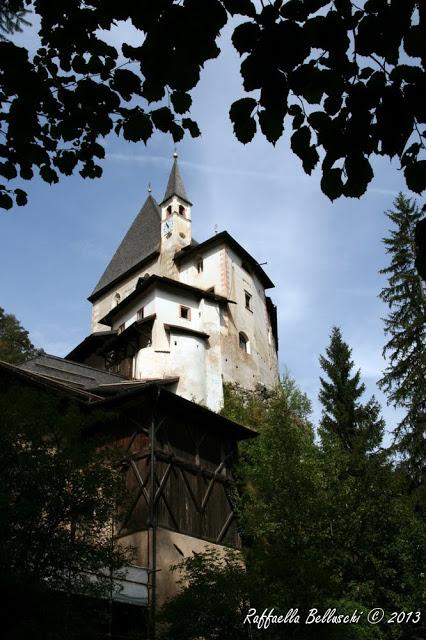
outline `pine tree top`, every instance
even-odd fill
[[[330,336],[330,343],[326,350],[326,356],[320,356],[320,364],[323,370],[328,375],[329,380],[320,377],[321,388],[319,394],[319,399],[323,407],[323,412],[320,427],[320,433],[323,443],[331,439],[341,444],[347,452],[366,454],[380,445],[384,428],[384,423],[380,416],[380,406],[373,397],[365,405],[359,401],[365,390],[365,385],[361,381],[360,369],[353,373],[354,363],[351,358],[352,352],[347,343],[343,341],[341,330],[337,327],[333,327]]]

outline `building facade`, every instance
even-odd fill
[[[163,200],[158,205],[151,192],[88,299],[92,304],[92,333],[68,355],[67,359],[105,369],[133,381],[174,380],[170,388],[179,395],[218,412],[223,405],[223,383],[237,383],[250,390],[260,384],[270,388],[278,383],[278,344],[276,308],[266,292],[273,284],[258,262],[225,230],[200,243],[192,237],[192,205],[186,192],[175,155]]]
[[[85,412],[98,410],[118,416],[115,429],[106,431],[111,444],[124,452],[123,471],[129,496],[129,507],[113,533],[123,544],[135,547],[137,570],[147,575],[146,600],[153,609],[177,592],[176,576],[169,568],[189,555],[208,549],[241,548],[241,543],[234,503],[235,481],[233,471],[240,440],[256,437],[257,433],[218,414],[223,405],[223,383],[237,383],[249,390],[260,384],[270,389],[279,382],[277,355],[278,345],[276,308],[266,293],[274,285],[257,261],[225,230],[199,243],[192,237],[192,205],[186,192],[175,157],[163,200],[158,204],[150,194],[89,297],[92,307],[92,332],[64,358],[42,354],[17,367],[0,363],[0,376],[4,388],[9,379],[75,400]]]

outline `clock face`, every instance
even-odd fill
[[[168,219],[162,222],[162,231],[163,235],[166,235],[172,232],[173,228],[173,221],[172,219]]]

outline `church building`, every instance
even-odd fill
[[[58,394],[78,404],[82,412],[109,412],[116,417],[116,428],[105,433],[111,445],[123,451],[123,474],[130,499],[126,511],[113,526],[113,536],[136,550],[135,565],[126,569],[131,578],[123,594],[132,606],[150,606],[152,610],[177,592],[176,577],[169,568],[191,554],[209,549],[242,548],[234,502],[235,492],[234,464],[238,454],[238,442],[256,437],[254,430],[219,415],[224,399],[223,384],[236,383],[249,390],[260,386],[272,389],[279,381],[277,354],[278,344],[276,307],[266,292],[274,286],[258,261],[225,230],[199,243],[192,237],[192,204],[185,189],[176,155],[161,203],[149,195],[89,297],[92,307],[91,333],[64,358],[43,353],[17,367],[0,362],[0,384],[36,387],[39,393]],[[133,577],[146,576],[145,581]]]
[[[278,344],[276,308],[266,291],[275,286],[259,264],[226,230],[199,243],[192,237],[192,204],[187,194],[181,175],[176,154],[163,199],[159,204],[150,193],[88,299],[92,304],[91,334],[67,355],[67,359],[118,374],[133,382],[162,380],[174,393],[218,412],[223,406],[223,383],[237,383],[247,389],[253,389],[260,383],[270,389],[279,381],[277,356]]]

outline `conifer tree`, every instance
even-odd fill
[[[320,356],[320,364],[330,381],[320,378],[321,387],[319,395],[319,399],[323,407],[323,412],[320,427],[321,440],[331,440],[339,442],[347,453],[360,453],[365,454],[371,452],[380,445],[383,433],[384,423],[380,415],[380,406],[373,396],[365,405],[359,401],[365,390],[365,386],[360,380],[360,374],[359,370],[352,375],[353,363],[349,346],[343,341],[341,331],[338,327],[333,327],[330,337],[330,344],[326,350],[326,356]]]
[[[388,285],[382,289],[380,297],[389,307],[389,313],[385,321],[385,334],[389,337],[382,354],[389,359],[379,384],[386,394],[390,403],[405,410],[405,415],[395,430],[395,443],[397,448],[406,458],[410,474],[414,481],[420,481],[426,453],[424,434],[426,423],[426,303],[425,284],[416,268],[415,228],[422,215],[415,202],[405,198],[401,192],[394,202],[394,210],[386,213],[394,225],[388,238],[383,240],[391,260],[389,266],[379,272],[388,276]]]

